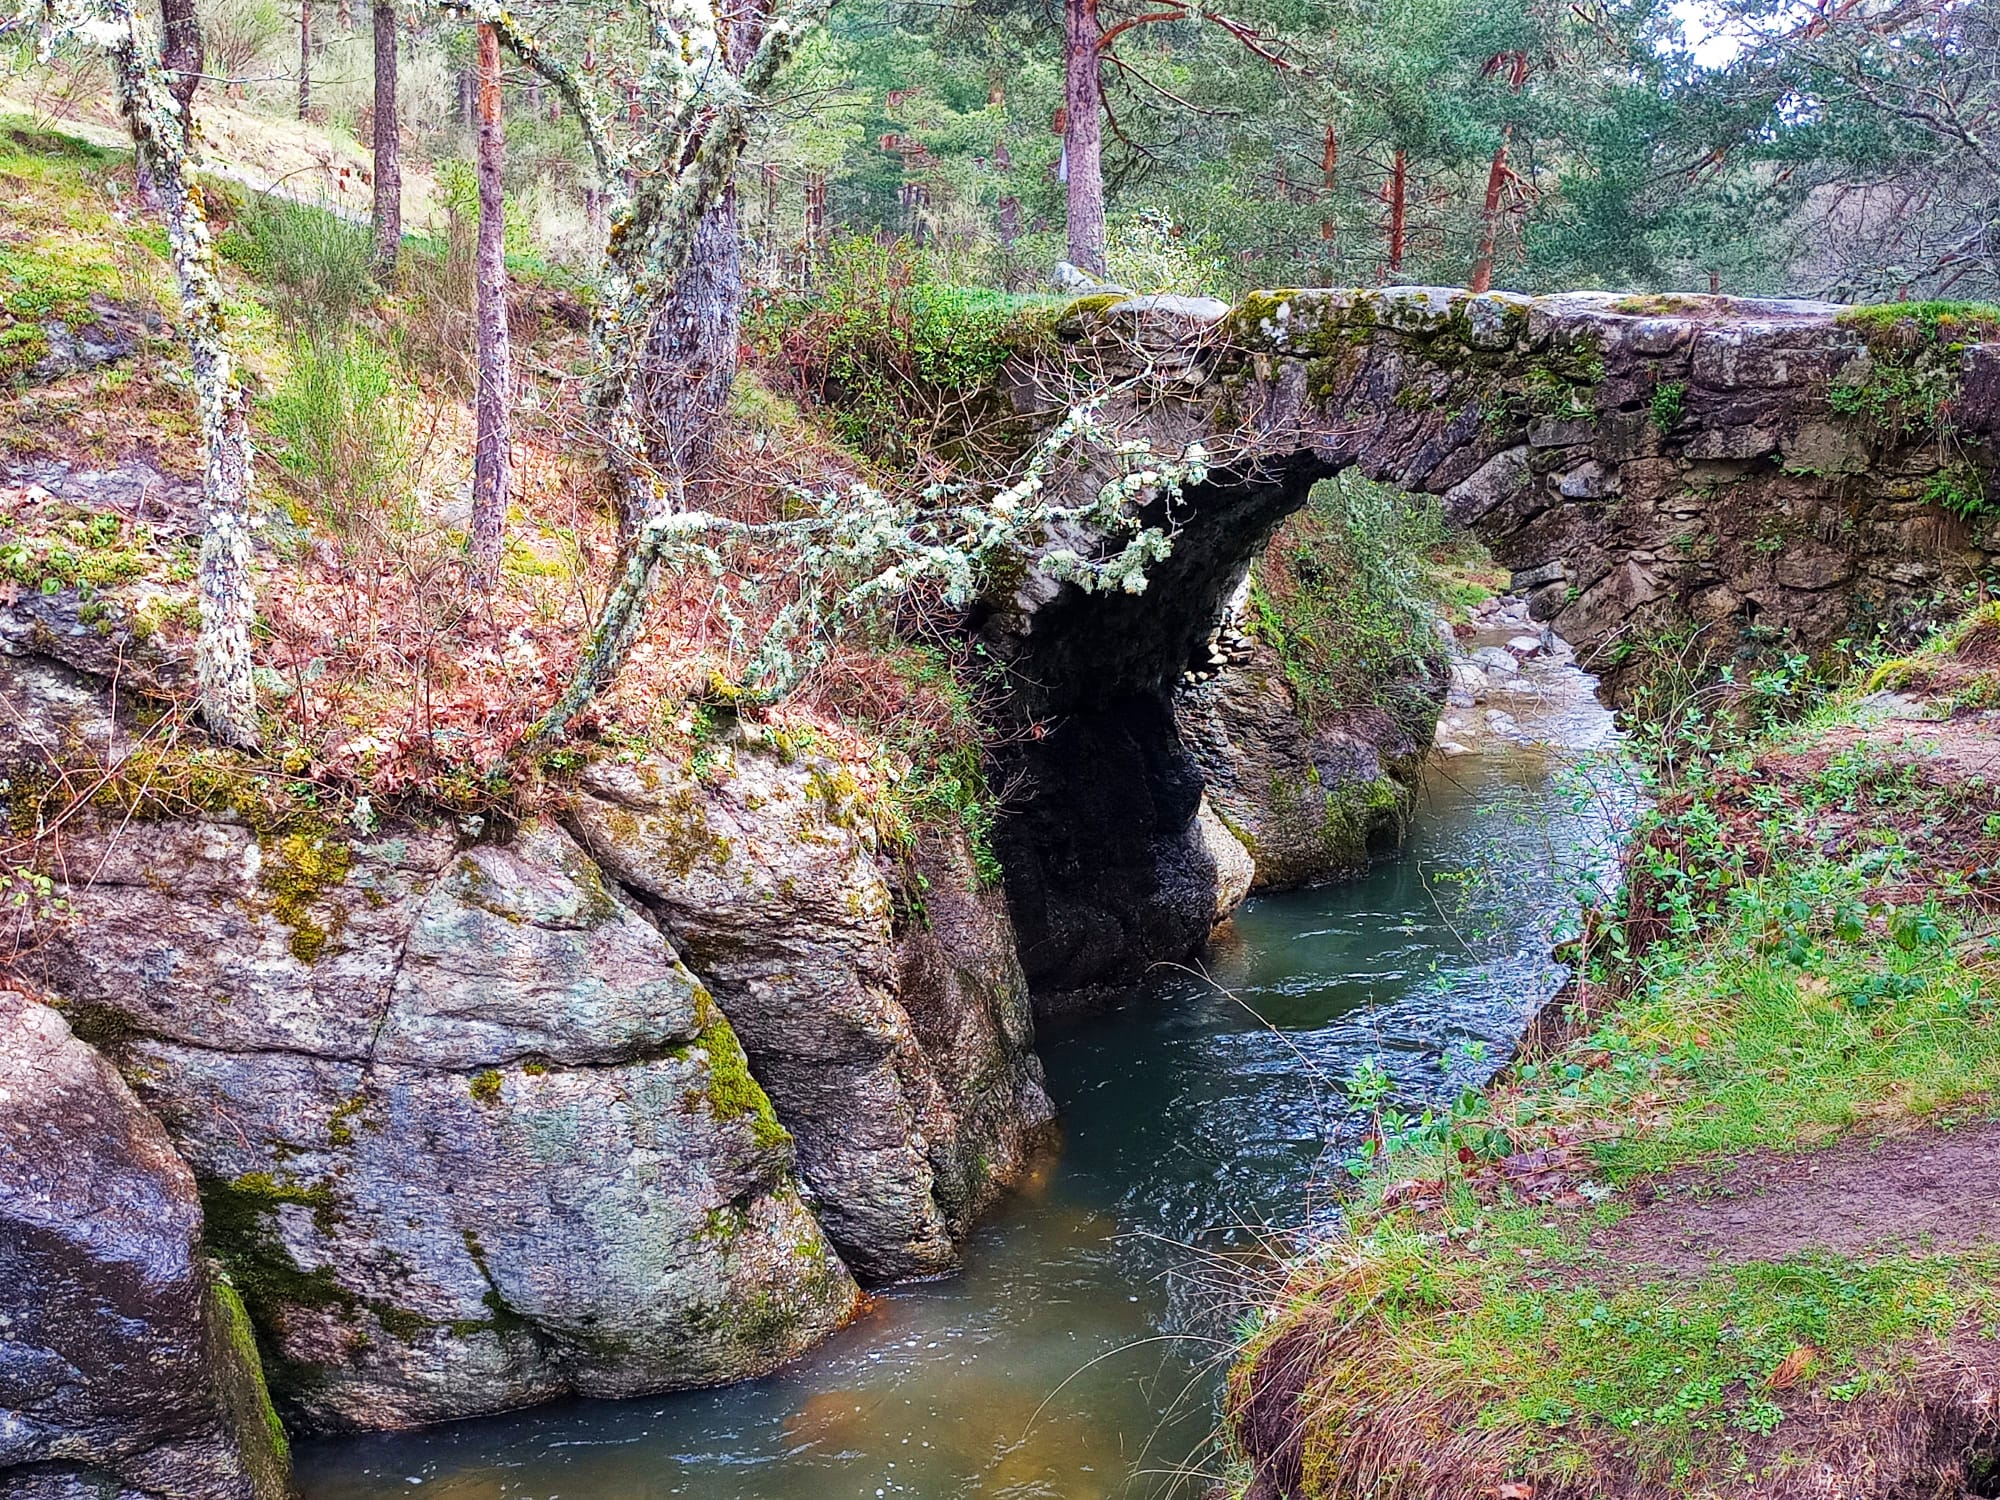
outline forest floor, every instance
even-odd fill
[[[1880,668],[1804,721],[1714,760],[1661,802],[1630,856],[1623,907],[1591,925],[1564,1020],[1489,1090],[1425,1121],[1384,1118],[1375,1159],[1361,1164],[1348,1232],[1304,1257],[1240,1359],[1230,1387],[1233,1429],[1255,1468],[1252,1497],[1702,1497],[1867,1500],[2000,1494],[2000,740],[2000,610],[1985,606],[1916,655]]]
[[[464,559],[473,439],[469,235],[407,241],[393,287],[372,280],[366,223],[219,181],[208,194],[257,453],[256,644],[265,750],[249,757],[210,747],[192,718],[200,453],[163,231],[135,208],[130,152],[0,114],[0,425],[0,627],[37,650],[151,700],[112,767],[89,745],[52,770],[47,796],[15,818],[27,830],[78,795],[173,814],[250,799],[281,822],[287,809],[515,808],[577,756],[527,756],[522,734],[561,689],[608,584],[616,549],[609,495],[581,414],[588,306],[562,275],[518,268],[509,300],[515,352],[513,495],[498,586],[475,588]],[[847,764],[890,822],[979,816],[984,789],[965,769],[979,726],[946,652],[917,638],[857,635],[841,642],[800,691],[765,716],[770,732]],[[700,697],[714,679],[734,680],[792,580],[757,587],[761,557],[742,552],[662,580],[646,632],[621,679],[577,726],[599,751],[695,758],[719,729]],[[750,520],[778,514],[801,492],[843,486],[872,470],[746,369],[727,418],[709,507]],[[204,115],[211,133],[230,129],[226,107]]]

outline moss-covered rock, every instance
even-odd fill
[[[256,1345],[230,1288],[214,1281],[201,1251],[202,1215],[192,1176],[162,1130],[106,1061],[74,1036],[54,1010],[0,989],[0,1326],[5,1332],[9,1439],[0,1451],[0,1491],[38,1479],[68,1493],[141,1493],[156,1500],[282,1500],[288,1493],[288,1447],[264,1389]]]

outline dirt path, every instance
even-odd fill
[[[1814,1250],[1852,1256],[1868,1253],[1960,1251],[2000,1241],[2000,1121],[1981,1121],[1956,1130],[1849,1140],[1806,1154],[1756,1153],[1720,1170],[1678,1172],[1652,1187],[1652,1201],[1593,1239],[1593,1248],[1637,1273],[1701,1274],[1717,1263],[1777,1260]]]

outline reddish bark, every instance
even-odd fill
[[[1065,97],[1064,167],[1067,195],[1067,249],[1070,262],[1089,275],[1101,278],[1107,275],[1104,187],[1102,167],[1102,84],[1100,74],[1100,27],[1095,0],[1065,0]]]
[[[1406,242],[1408,177],[1406,152],[1399,147],[1393,154],[1390,175],[1384,189],[1384,197],[1389,209],[1387,273],[1401,272]]]
[[[1330,206],[1337,183],[1337,172],[1339,156],[1339,140],[1334,126],[1330,124],[1326,127],[1321,161],[1322,175],[1322,185]],[[1331,242],[1336,238],[1337,228],[1331,216],[1322,219],[1320,226],[1320,235],[1323,241]]]
[[[1490,290],[1497,242],[1499,220],[1505,188],[1510,174],[1507,161],[1512,125],[1503,130],[1502,142],[1495,152],[1490,170],[1483,206],[1479,247],[1469,281],[1469,289],[1476,294]]]

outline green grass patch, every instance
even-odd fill
[[[1866,1260],[1830,1252],[1755,1254],[1754,1239],[1710,1272],[1676,1277],[1640,1273],[1595,1249],[1593,1239],[1636,1210],[1635,1185],[1670,1180],[1683,1203],[1718,1166],[1756,1151],[1787,1155],[1847,1138],[1922,1126],[1942,1130],[1995,1116],[2000,1092],[2000,929],[1945,851],[2000,834],[2000,788],[1949,773],[1917,749],[1870,740],[1858,691],[1758,743],[1703,763],[1640,829],[1621,907],[1603,915],[1578,953],[1593,993],[1611,1002],[1584,1037],[1447,1109],[1410,1116],[1385,1107],[1393,1083],[1375,1069],[1349,1080],[1350,1101],[1374,1119],[1353,1161],[1352,1233],[1299,1263],[1288,1293],[1251,1338],[1236,1377],[1239,1401],[1259,1357],[1289,1331],[1329,1330],[1307,1404],[1306,1495],[1361,1496],[1405,1462],[1488,1486],[1496,1475],[1627,1493],[1626,1475],[1674,1493],[1703,1493],[1783,1451],[1800,1398],[1839,1402],[1906,1389],[1912,1349],[2000,1319],[2000,1249],[1943,1250],[1927,1239]],[[1535,1151],[1561,1159],[1559,1196],[1520,1186],[1495,1164]],[[1993,626],[1991,606],[1944,636],[1933,655]]]

